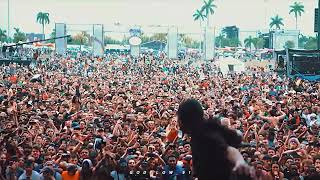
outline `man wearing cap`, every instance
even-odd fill
[[[25,170],[23,174],[19,177],[19,180],[40,180],[40,174],[37,172],[33,170],[34,166],[34,163],[30,160],[26,160],[24,164],[24,170]]]

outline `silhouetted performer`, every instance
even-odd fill
[[[200,180],[219,180],[242,179],[233,176],[235,170],[238,175],[244,175],[245,179],[250,179],[250,174],[253,178],[255,174],[253,168],[247,165],[240,152],[236,148],[241,144],[241,138],[236,132],[221,125],[218,120],[213,119],[208,121],[204,120],[204,113],[202,107],[198,101],[191,99],[189,99],[180,104],[177,115],[179,124],[183,132],[188,134],[191,136],[191,140],[193,164],[193,169],[194,177],[196,177]]]

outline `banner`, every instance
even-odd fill
[[[213,59],[214,55],[214,37],[213,30],[209,28],[206,28],[205,33],[205,37],[204,50],[205,60],[209,60]]]
[[[96,56],[100,56],[100,57],[104,55],[104,29],[102,24],[94,24],[93,27],[93,55]]]
[[[57,54],[64,55],[66,53],[67,45],[67,38],[60,38],[55,40],[55,49]],[[56,23],[55,26],[55,32],[56,32],[55,36],[58,37],[66,36],[66,24],[62,23]]]
[[[167,39],[167,43],[168,57],[172,59],[177,59],[178,51],[178,29],[175,27],[169,27],[168,37]]]

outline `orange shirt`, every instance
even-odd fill
[[[173,142],[176,138],[178,135],[178,130],[172,130],[174,129],[170,130],[170,131],[167,136],[168,143],[169,142]]]
[[[62,180],[79,180],[80,178],[80,174],[78,170],[74,176],[70,176],[67,171],[63,171],[61,175],[62,176]]]
[[[17,77],[15,76],[11,76],[9,79],[12,84],[16,84],[17,82]]]

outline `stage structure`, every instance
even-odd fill
[[[178,57],[178,29],[179,28],[173,26],[169,27],[167,41],[168,42],[167,45],[167,52],[168,58],[173,59],[177,59]]]
[[[210,28],[206,28],[205,31],[204,37],[205,35],[204,42],[204,59],[206,60],[210,60],[214,58],[214,30],[213,30]]]
[[[56,53],[62,55],[64,55],[66,53],[67,47],[67,38],[58,38],[60,39],[56,39],[55,42]],[[56,23],[55,26],[55,32],[56,32],[55,36],[58,37],[66,36],[67,35],[66,28],[66,24],[62,23]]]
[[[96,56],[102,57],[104,54],[105,49],[104,46],[104,26],[101,24],[94,24],[93,27],[93,55]]]
[[[286,42],[290,41],[293,42],[294,47],[292,48],[298,48],[299,37],[300,31],[296,30],[275,30],[270,32],[270,44],[272,45],[271,49],[277,50],[281,50],[285,48],[285,46]]]
[[[316,50],[299,50],[287,49],[286,52],[286,64],[287,76],[290,77],[296,77],[304,79],[311,81],[320,81],[320,51]]]

